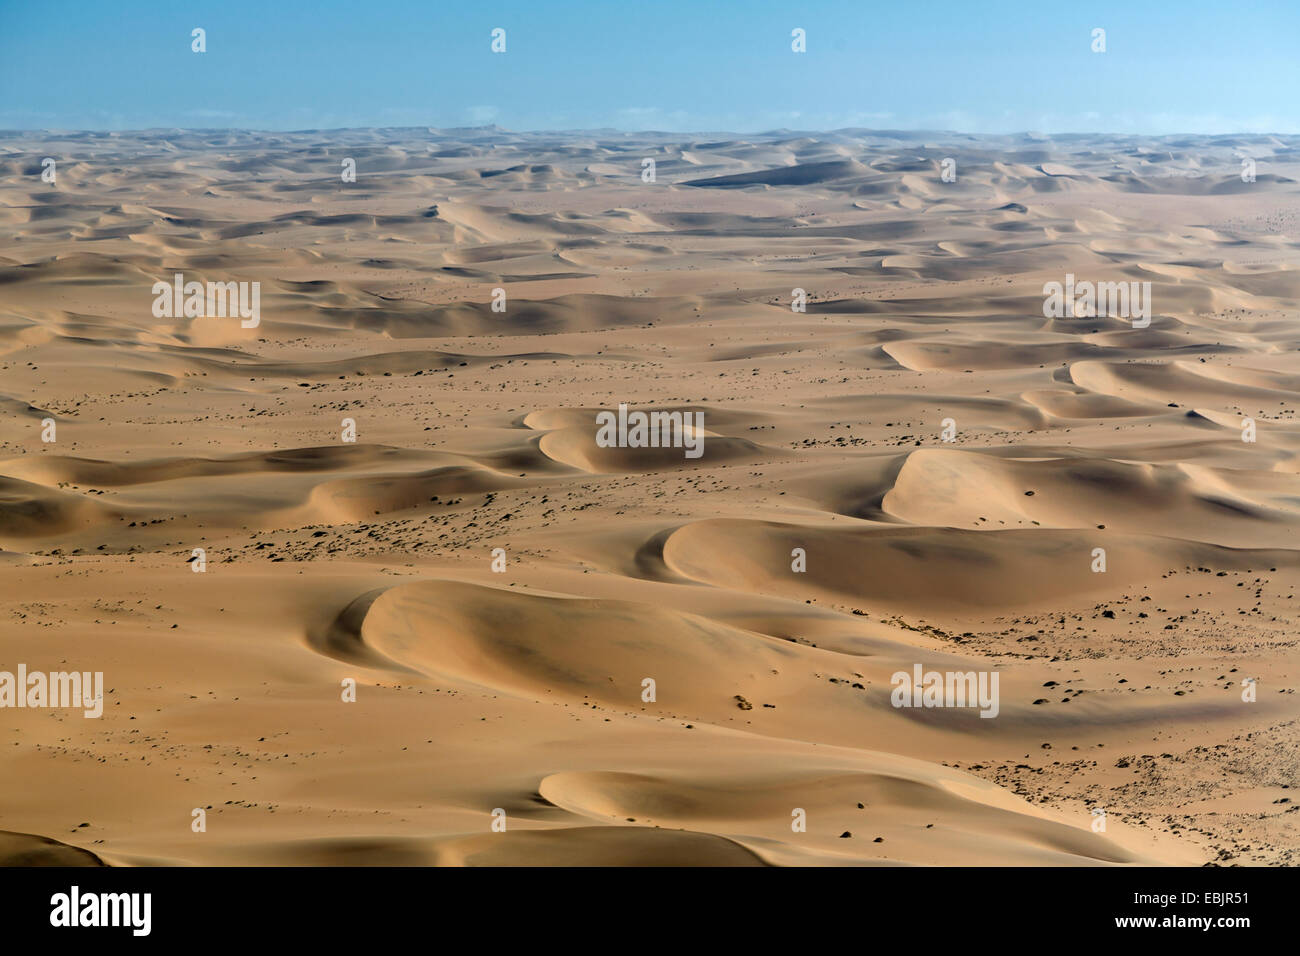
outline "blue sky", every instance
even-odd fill
[[[516,130],[599,128],[753,132],[781,128],[813,130],[852,126],[973,132],[1300,133],[1300,0],[1172,0],[1124,2],[943,0],[787,0],[613,0],[443,3],[436,0],[224,0],[212,3],[0,0],[0,129],[244,128],[282,130],[360,126],[455,126],[496,124]],[[792,53],[790,33],[797,26],[807,33],[807,53]],[[207,30],[207,53],[191,53],[192,28]],[[506,29],[506,53],[490,52],[494,27]],[[1107,52],[1092,53],[1091,31],[1105,28]]]

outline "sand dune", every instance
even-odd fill
[[[941,524],[951,527],[995,527],[1094,528],[1175,537],[1187,533],[1193,540],[1236,547],[1282,543],[1300,519],[1300,485],[1288,487],[1279,482],[1274,497],[1249,496],[1234,473],[1163,464],[1135,463],[1109,459],[1029,459],[992,458],[978,453],[927,449],[910,454],[882,504],[885,512],[915,524]]]
[[[44,837],[6,831],[0,831],[0,866],[14,866],[95,867],[104,865],[95,855],[87,851]]]
[[[103,716],[62,708],[0,708],[0,774],[0,865],[1220,865],[1296,863],[1296,641],[1300,514],[1298,156],[1291,137],[985,137],[861,130],[719,134],[520,133],[467,129],[0,134],[0,668],[103,672]],[[1049,317],[1046,283],[1150,283],[1150,325],[1119,314]],[[180,275],[195,283],[258,283],[259,318],[154,310],[154,284]],[[996,715],[974,706],[898,706],[895,679],[920,669],[998,679]],[[682,420],[679,442],[605,442],[596,416],[622,407]],[[43,156],[59,157],[57,184],[41,181]],[[1256,181],[1240,181],[1241,156],[1257,159]]]

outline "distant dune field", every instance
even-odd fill
[[[981,137],[847,130],[762,136],[513,132],[494,129],[0,134],[0,670],[103,672],[103,717],[57,707],[0,707],[0,795],[0,864],[1054,865],[1298,863],[1300,564],[1300,137]],[[897,675],[931,672],[996,676],[995,707],[900,704]],[[1051,314],[1049,284],[1122,284],[1130,314]],[[663,424],[665,442],[606,441],[598,417],[624,407]],[[187,314],[188,282],[203,288],[200,314]]]

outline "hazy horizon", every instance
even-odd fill
[[[1056,139],[1095,137],[1170,139],[1187,136],[1209,137],[1214,139],[1244,137],[1297,137],[1300,133],[1274,130],[1245,130],[1221,132],[1187,129],[1159,133],[1139,130],[1112,132],[1069,130],[1052,132],[1030,129],[1001,131],[849,126],[829,128],[770,128],[758,130],[724,129],[693,129],[675,130],[652,128],[588,127],[556,128],[514,128],[498,124],[448,126],[414,125],[392,125],[313,127],[286,129],[228,126],[160,126],[116,129],[64,127],[40,127],[34,128],[0,127],[0,134],[23,135],[37,133],[119,135],[134,135],[157,132],[208,133],[239,133],[285,135],[341,132],[428,130],[436,133],[494,131],[518,135],[607,134],[674,137],[723,136],[765,137],[797,135],[860,134],[921,136],[928,135],[978,138],[1013,137]]]

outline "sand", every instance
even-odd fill
[[[1277,137],[982,137],[847,130],[821,134],[521,134],[492,129],[277,133],[179,132],[0,134],[0,669],[103,672],[103,717],[60,708],[0,708],[0,864],[1278,865],[1297,862],[1297,638],[1300,507],[1300,140]],[[998,675],[999,711],[893,706],[893,675],[916,667]],[[598,444],[596,414],[618,409],[703,414],[702,453]],[[189,281],[260,283],[260,319],[155,316],[153,284]],[[1150,283],[1151,319],[1045,316],[1044,285],[1077,281]],[[1241,182],[1241,156],[1257,158],[1257,180]],[[57,182],[41,181],[43,157],[57,159]]]

